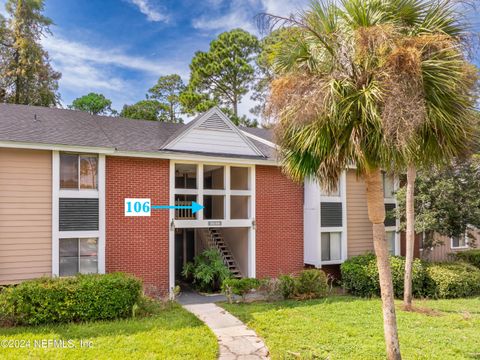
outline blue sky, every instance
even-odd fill
[[[124,103],[130,104],[144,98],[147,90],[155,83],[159,76],[174,73],[180,74],[184,80],[188,82],[189,70],[188,66],[195,51],[208,49],[209,42],[221,32],[237,27],[256,33],[254,16],[262,11],[285,15],[305,4],[308,0],[121,0],[46,0],[45,13],[56,23],[52,28],[53,36],[46,37],[43,42],[51,57],[54,67],[61,72],[60,89],[63,104],[68,106],[74,98],[92,91],[102,93],[113,101],[113,107],[120,110]],[[239,110],[248,115],[248,109],[253,105],[246,96]],[[4,12],[4,0],[0,0],[0,12]]]
[[[159,76],[174,73],[180,74],[184,80],[188,82],[189,70],[188,66],[195,51],[208,49],[209,42],[221,32],[237,27],[258,34],[254,18],[259,12],[267,12],[279,15],[286,15],[308,4],[309,0],[105,0],[98,1],[88,0],[46,0],[46,15],[53,19],[55,24],[52,28],[53,35],[43,39],[44,46],[49,52],[55,68],[61,72],[60,89],[63,104],[68,105],[75,98],[90,92],[102,93],[113,101],[113,107],[120,110],[124,103],[131,104],[144,98],[147,90],[155,83]],[[246,115],[253,104],[247,95],[240,106],[240,112]],[[477,30],[480,29],[479,14],[471,12],[472,22]],[[3,13],[5,0],[0,0],[0,13]]]

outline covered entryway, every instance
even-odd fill
[[[206,249],[214,248],[218,250],[224,263],[231,272],[234,277],[240,278],[249,276],[249,236],[250,228],[223,228],[212,227],[208,228],[185,228],[175,229],[175,254],[174,258],[175,264],[175,284],[181,283],[185,280],[182,275],[182,271],[185,265],[189,262],[193,262],[195,256],[200,254]]]

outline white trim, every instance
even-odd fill
[[[105,249],[106,237],[105,230],[106,226],[105,211],[105,154],[98,154],[98,189],[96,190],[69,190],[71,189],[60,190],[60,151],[53,151],[52,154],[52,276],[59,276],[59,241],[63,238],[97,238],[97,270],[100,274],[105,273]],[[99,198],[99,229],[92,231],[59,231],[59,198]]]
[[[170,148],[179,142],[195,129],[196,129],[207,120],[214,114],[218,115],[230,129],[232,131],[240,136],[240,137],[250,149],[258,155],[264,157],[266,157],[232,122],[218,107],[214,107],[201,115],[201,117],[195,120],[194,119],[195,123],[166,144],[162,146],[162,149],[168,149]]]
[[[105,198],[106,192],[105,186],[106,180],[106,159],[104,154],[99,154],[98,173],[98,181],[99,215],[99,219],[98,244],[97,242],[98,250],[97,248],[98,256],[98,273],[103,274],[106,272],[105,263],[106,231],[106,202]]]
[[[174,222],[175,210],[170,208],[169,213],[169,225],[168,229],[169,233],[169,249],[168,254],[169,262],[168,266],[169,270],[169,295],[172,300],[174,296],[175,280],[175,226],[170,226]],[[169,182],[169,194],[170,204],[175,204],[175,163],[172,161],[170,161]],[[198,186],[198,180],[197,182],[197,188]],[[159,189],[160,191],[163,189]]]
[[[244,135],[248,137],[264,144],[272,148],[277,149],[277,145],[274,143],[265,139],[252,134],[244,130],[240,130]]]
[[[59,169],[60,163],[59,151],[52,151],[52,229],[52,276],[59,276],[59,209],[58,211],[59,204],[60,173]]]
[[[252,278],[256,278],[256,220],[256,167],[254,166],[249,169],[249,174],[250,182],[249,184],[251,193],[250,202],[250,214],[251,219],[250,228],[248,232],[248,276]]]
[[[45,150],[60,151],[82,153],[92,153],[97,154],[101,153],[106,154],[111,154],[115,152],[115,148],[105,147],[93,147],[70,145],[53,144],[33,143],[29,142],[9,141],[0,141],[0,148],[19,148],[28,149]]]
[[[322,195],[322,190],[318,184],[320,199],[319,210],[318,214],[319,218],[319,249],[318,247],[319,255],[318,253],[319,264],[313,264],[319,268],[323,265],[340,264],[346,260],[348,255],[348,243],[347,225],[348,221],[347,216],[347,198],[346,179],[347,171],[343,171],[339,179],[339,189],[340,193],[339,196],[326,196]],[[341,233],[341,258],[336,260],[322,260],[321,247],[321,233]],[[321,204],[324,202],[336,202],[342,204],[342,227],[321,227]]]

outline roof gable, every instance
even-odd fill
[[[257,156],[266,157],[228,118],[219,108],[215,107],[198,117],[186,126],[163,146],[162,150],[212,153],[253,156]]]

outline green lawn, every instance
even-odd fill
[[[264,339],[273,359],[385,359],[380,299],[371,300],[338,296],[325,299],[299,302],[287,301],[272,303],[232,304],[222,304],[223,307],[244,321]],[[405,312],[397,308],[399,332],[402,354],[404,359],[480,359],[480,297],[472,299],[415,301],[416,306],[436,310],[428,314]]]
[[[215,336],[201,321],[178,305],[173,304],[166,309],[153,316],[145,318],[93,323],[36,327],[0,328],[0,359],[128,359],[215,359],[218,351],[217,342]],[[76,348],[72,349],[64,348],[35,348],[34,340],[72,340]],[[5,348],[4,340],[30,340],[30,348],[17,349]],[[92,348],[79,348],[82,339],[93,343]]]

